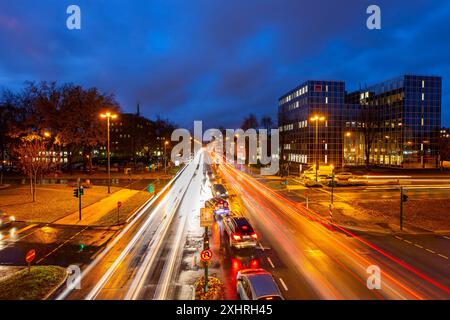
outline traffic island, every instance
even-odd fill
[[[66,269],[58,266],[33,266],[29,269],[25,268],[11,275],[0,280],[0,300],[43,300],[58,288],[67,276]]]
[[[224,285],[218,278],[212,277],[208,277],[208,290],[206,293],[204,292],[205,284],[205,277],[203,276],[198,280],[194,283],[195,295],[195,300],[223,300],[224,295],[223,292]]]

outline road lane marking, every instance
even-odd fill
[[[430,249],[426,248],[425,250],[431,253],[435,254],[436,252]]]
[[[423,249],[423,246],[422,246],[418,244],[415,244],[413,245],[419,248]]]
[[[412,244],[412,242],[408,240],[404,239],[403,241],[409,244]]]
[[[402,240],[404,239],[398,236],[395,236],[395,238],[397,238],[398,240]]]
[[[87,229],[90,227],[88,226],[87,226],[81,230],[68,239],[66,240],[50,252],[36,262],[36,264],[39,264],[50,256],[75,238],[75,237],[79,235]]]
[[[275,267],[273,263],[269,257],[267,257],[267,259],[272,268],[275,269]]]
[[[443,258],[448,260],[449,258],[447,256],[440,254],[437,255]]]
[[[264,251],[265,250],[260,241],[259,244],[259,245],[262,251]]]
[[[450,240],[450,238],[446,236],[443,236],[444,238]]]
[[[282,278],[279,278],[279,280],[283,287],[285,291],[288,291],[288,289],[285,283]]]

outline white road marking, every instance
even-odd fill
[[[412,242],[408,240],[404,239],[403,241],[409,244],[412,244]]]
[[[272,268],[276,268],[275,267],[273,263],[269,257],[267,257],[267,259]]]
[[[413,245],[419,248],[423,249],[423,246],[416,244]]]
[[[440,254],[437,255],[443,258],[448,260],[449,258],[447,256]]]
[[[435,254],[436,252],[430,249],[424,249],[427,251],[431,253]]]
[[[288,291],[288,289],[285,283],[282,278],[279,278],[279,280],[283,287],[285,291]]]
[[[404,239],[398,236],[395,236],[396,239],[402,240]]]
[[[450,240],[450,238],[446,236],[443,236],[444,238]]]
[[[264,251],[265,250],[261,243],[259,241],[259,245],[262,251]]]

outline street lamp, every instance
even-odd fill
[[[166,141],[164,143],[164,173],[167,174],[167,165],[166,167],[167,163],[166,148],[169,143],[170,142]]]
[[[318,127],[319,121],[325,121],[325,116],[315,115],[309,119],[311,120],[309,121],[315,121],[315,165],[315,171],[316,183],[318,180],[318,168],[319,164],[318,153],[318,147],[319,149],[318,142]]]
[[[110,188],[111,184],[110,171],[110,119],[115,119],[117,118],[117,114],[113,114],[109,112],[105,112],[107,113],[100,114],[100,117],[104,119],[106,118],[107,120],[107,162],[108,182],[108,194],[112,193],[111,192]]]

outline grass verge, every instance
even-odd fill
[[[0,300],[42,300],[57,287],[66,276],[66,269],[56,266],[32,266],[30,273],[27,268],[23,269],[8,277],[0,281]]]

